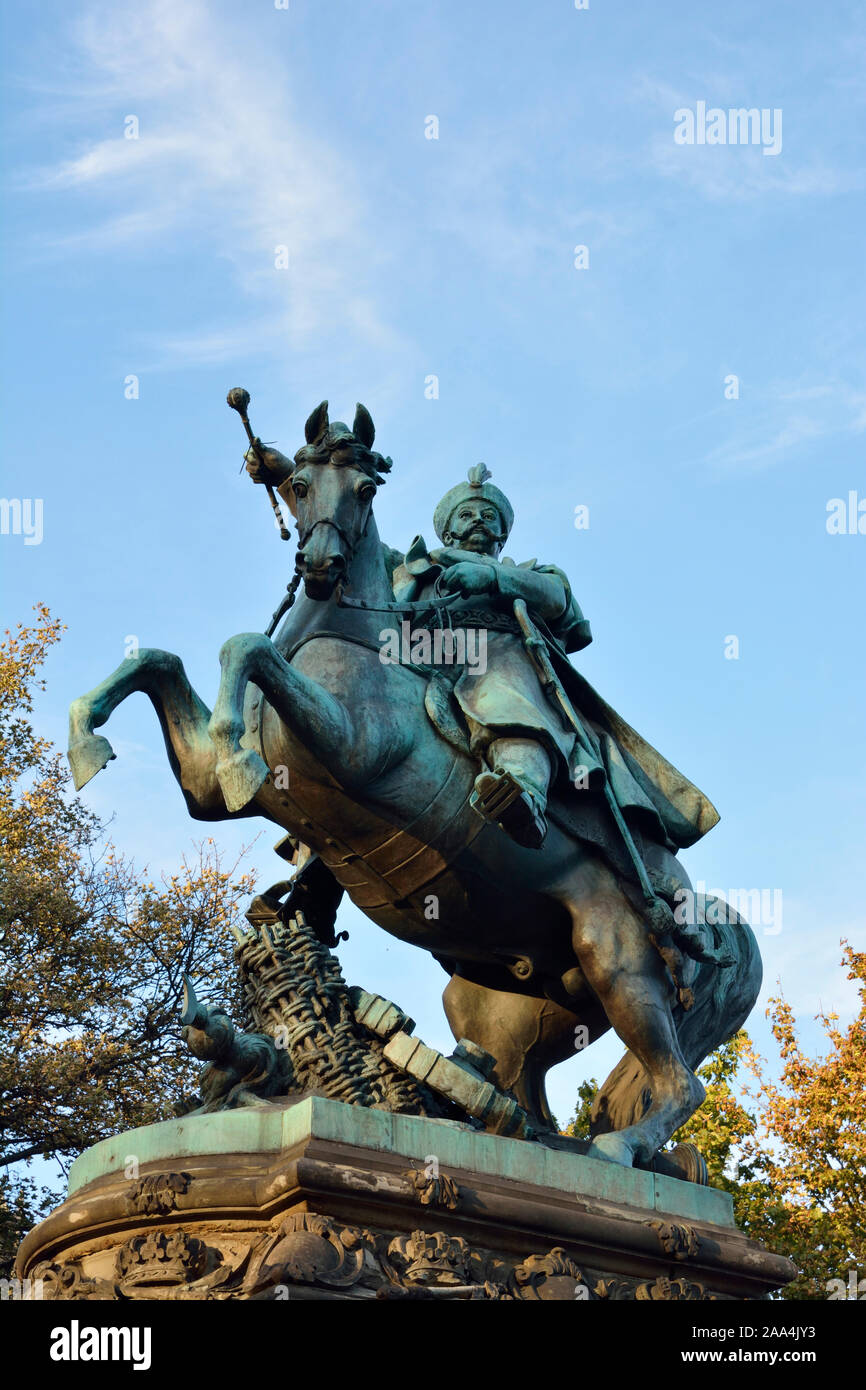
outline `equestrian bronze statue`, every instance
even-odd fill
[[[69,758],[79,790],[115,755],[97,730],[131,692],[147,693],[160,720],[171,765],[193,818],[210,821],[262,815],[283,829],[335,901],[343,892],[382,929],[431,953],[449,977],[443,1003],[455,1039],[468,1039],[496,1059],[492,1080],[517,1100],[541,1131],[552,1124],[543,1081],[548,1070],[613,1027],[627,1051],[594,1100],[590,1156],[644,1168],[704,1099],[695,1068],[742,1025],[758,995],[762,967],[749,924],[723,905],[696,899],[677,852],[699,840],[719,819],[708,799],[609,707],[568,660],[592,639],[564,571],[549,563],[515,563],[500,554],[514,522],[512,507],[481,464],[446,494],[433,517],[440,548],[429,550],[419,535],[402,554],[380,541],[372,508],[392,461],[375,451],[373,419],[359,404],[352,427],[330,421],[325,401],[306,422],[305,442],[291,460],[253,437],[246,465],[254,481],[278,493],[295,518],[298,535],[295,576],[268,632],[231,636],[220,652],[222,676],[213,711],[194,692],[177,655],[144,649],[71,707]],[[249,396],[236,387],[234,406],[245,420]]]

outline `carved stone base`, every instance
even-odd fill
[[[194,1116],[129,1132],[95,1146],[73,1164],[67,1200],[28,1235],[19,1252],[17,1274],[44,1298],[161,1300],[414,1298],[584,1300],[752,1299],[778,1288],[794,1276],[791,1264],[744,1237],[733,1224],[730,1196],[717,1190],[477,1131],[456,1122],[396,1115],[315,1096],[210,1115]]]

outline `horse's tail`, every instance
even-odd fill
[[[717,899],[706,897],[703,903],[704,931],[707,935],[707,942],[721,954],[732,957],[735,963],[727,968],[711,962],[699,962],[691,987],[694,1001],[687,1011],[679,1002],[672,1011],[678,1039],[685,1063],[695,1072],[705,1058],[740,1029],[754,1006],[762,982],[762,965],[757,941],[749,924],[731,907]],[[639,1121],[649,1108],[652,1099],[649,1081],[640,1061],[629,1051],[624,1055],[597,1093],[591,1110],[591,1128],[593,1135],[622,1129]],[[712,912],[712,903],[718,903],[717,913]],[[714,915],[721,919],[713,924]]]

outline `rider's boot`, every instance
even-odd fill
[[[534,740],[523,738],[501,738],[491,742],[486,753],[488,766],[476,779],[470,802],[481,814],[498,825],[517,843],[528,848],[540,848],[547,831],[545,813],[551,766],[547,752]]]

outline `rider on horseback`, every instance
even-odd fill
[[[543,693],[514,618],[514,602],[521,599],[548,641],[554,640],[563,652],[582,650],[592,640],[589,625],[573,597],[566,575],[555,566],[498,559],[513,523],[513,509],[504,494],[489,481],[490,473],[481,463],[469,471],[468,479],[449,490],[435,509],[434,528],[444,547],[429,553],[421,536],[416,537],[393,577],[395,597],[408,603],[459,596],[447,606],[448,619],[454,627],[475,627],[487,632],[487,669],[457,671],[453,691],[468,726],[471,752],[483,763],[471,799],[474,806],[523,846],[538,848],[548,830],[545,815],[548,789],[555,766],[572,772],[576,739]]]
[[[136,690],[148,695],[159,716],[174,771],[192,816],[207,822],[261,814],[310,849],[290,887],[316,935],[333,940],[333,914],[343,889],[367,916],[395,936],[430,950],[450,974],[445,1006],[455,1038],[469,1038],[497,1060],[494,1080],[549,1125],[543,1074],[571,1054],[578,1022],[596,1036],[612,1025],[629,1051],[597,1097],[591,1156],[645,1167],[704,1097],[695,1066],[741,1026],[758,993],[761,969],[754,935],[742,920],[680,919],[672,908],[690,880],[676,853],[696,843],[719,818],[708,799],[604,701],[567,658],[591,637],[560,570],[498,558],[512,521],[511,507],[480,467],[437,507],[435,526],[443,548],[430,554],[419,538],[404,557],[382,544],[371,508],[391,461],[373,451],[375,429],[368,411],[358,405],[352,429],[330,419],[323,401],[305,422],[305,443],[291,462],[253,438],[249,474],[279,491],[299,525],[296,576],[268,632],[239,632],[222,646],[220,687],[212,711],[192,687],[178,656],[160,649],[143,649],[70,707],[69,757],[78,791],[115,755],[96,729]],[[440,636],[457,620],[490,635],[486,669],[410,653],[398,663],[383,660],[383,614],[402,629],[406,612]],[[471,794],[482,813],[536,850],[517,850],[470,808]],[[246,407],[248,393],[233,387],[229,404]]]
[[[435,509],[434,526],[443,547],[430,552],[419,535],[403,556],[385,546],[396,600],[413,606],[416,622],[427,599],[431,622],[446,614],[449,624],[483,629],[487,637],[487,668],[448,666],[438,669],[437,677],[448,682],[468,732],[467,748],[484,764],[475,781],[472,803],[522,845],[540,847],[547,831],[547,798],[552,782],[571,792],[564,802],[574,831],[600,845],[610,857],[622,853],[623,828],[610,841],[587,791],[606,792],[609,805],[652,840],[672,850],[690,845],[715,823],[718,815],[706,798],[613,710],[569,663],[567,653],[581,650],[592,641],[590,627],[573,596],[566,575],[557,566],[498,559],[513,522],[513,508],[483,465],[474,467],[466,481],[449,490]],[[270,482],[282,493],[294,466],[278,449],[259,445],[247,454],[247,470],[256,483]],[[346,426],[333,426],[349,436]]]
[[[490,473],[482,463],[471,469],[468,480],[449,490],[436,508],[433,525],[444,547],[430,553],[419,535],[392,575],[396,600],[421,603],[429,597],[434,615],[437,601],[447,597],[451,627],[472,627],[486,632],[487,668],[452,669],[453,693],[466,721],[471,752],[483,763],[470,799],[479,812],[502,827],[517,842],[533,849],[541,846],[547,830],[545,814],[548,789],[555,766],[571,774],[576,740],[543,693],[513,615],[514,600],[521,599],[546,638],[564,653],[580,650],[592,641],[589,625],[573,597],[565,573],[554,566],[498,559],[513,522],[513,508],[503,493],[489,481]],[[282,487],[292,471],[290,461],[274,449],[261,446],[247,454],[247,469],[254,481]],[[597,763],[588,769],[591,782],[599,768]],[[581,750],[580,765],[587,763],[586,750]]]

